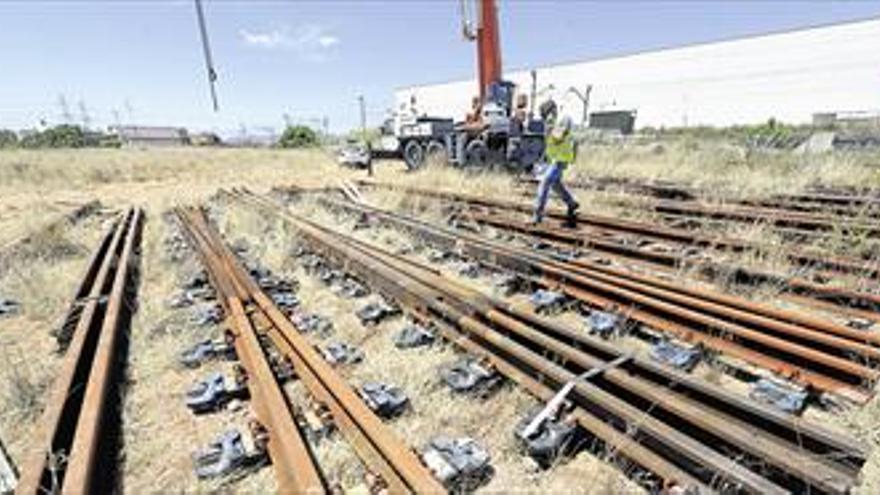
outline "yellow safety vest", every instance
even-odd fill
[[[569,135],[559,138],[552,136],[547,136],[545,152],[548,162],[553,163],[561,162],[567,164],[573,163],[575,156],[575,146],[574,139]]]

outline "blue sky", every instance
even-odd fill
[[[475,47],[461,39],[458,0],[264,1],[204,0],[219,78],[220,113],[211,112],[192,0],[0,1],[0,127],[28,128],[43,119],[53,123],[61,119],[60,95],[64,95],[72,114],[79,120],[81,101],[95,125],[110,125],[116,120],[155,124],[174,124],[233,133],[243,124],[251,131],[282,125],[285,112],[295,121],[315,121],[327,115],[332,130],[343,130],[358,124],[357,94],[366,95],[370,124],[378,124],[391,101],[393,88],[415,83],[453,80],[474,75]],[[870,17],[880,15],[880,1],[839,2],[749,1],[684,2],[501,0],[503,62],[508,70],[585,59]]]

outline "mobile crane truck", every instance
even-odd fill
[[[383,138],[379,148],[385,152],[402,157],[409,169],[419,168],[429,158],[461,167],[498,167],[518,171],[528,170],[543,156],[545,131],[544,122],[525,110],[528,101],[524,93],[517,97],[514,105],[515,84],[502,79],[502,68],[498,16],[496,0],[461,0],[463,33],[466,39],[476,42],[477,54],[479,96],[474,99],[472,111],[464,122],[455,122],[453,118],[418,116],[417,103],[413,98],[408,108],[396,110],[394,117],[383,126]],[[471,15],[476,6],[476,19]]]

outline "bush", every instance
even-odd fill
[[[81,127],[67,124],[63,124],[48,129],[25,136],[21,141],[21,146],[29,148],[80,148],[88,145],[85,134]]]
[[[13,131],[5,129],[0,129],[0,148],[9,148],[17,146],[18,142],[18,138],[17,134]]]
[[[278,143],[281,148],[300,148],[317,146],[319,143],[318,137],[314,130],[306,126],[299,125],[297,126],[290,126],[285,129],[280,138]]]

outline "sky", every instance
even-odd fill
[[[231,135],[241,132],[258,133],[282,126],[286,120],[316,125],[326,116],[332,131],[339,132],[359,125],[358,95],[365,95],[369,125],[379,125],[398,87],[474,77],[476,47],[462,38],[459,0],[273,0],[203,0],[218,78],[220,112],[212,111],[192,0],[0,0],[0,128],[30,129],[43,120],[52,125],[63,120],[62,98],[75,121],[82,122],[84,112],[92,126],[107,126],[118,122],[181,126]],[[880,1],[752,1],[500,0],[501,36],[504,68],[511,70],[588,59],[880,16]]]

